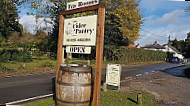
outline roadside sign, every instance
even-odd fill
[[[96,38],[97,19],[97,15],[92,15],[94,16],[89,16],[81,17],[77,18],[65,19],[64,26],[64,32],[63,41],[63,45],[86,45],[95,46]]]
[[[99,4],[99,0],[78,0],[78,1],[67,3],[67,10],[71,10],[83,7],[86,7],[94,5]]]
[[[68,10],[61,12],[60,11],[59,26],[59,31],[58,42],[57,55],[56,74],[56,81],[57,83],[59,74],[60,70],[60,65],[65,63],[63,62],[64,58],[59,58],[64,56],[64,45],[67,46],[96,46],[96,63],[95,70],[94,74],[95,74],[94,78],[93,95],[93,105],[95,106],[99,106],[100,102],[100,90],[101,84],[102,64],[103,55],[104,35],[105,13],[106,13],[104,4],[98,4],[100,0],[80,0],[80,3],[79,2],[79,0],[75,3],[77,3],[77,5],[81,4],[77,8],[77,6],[71,7],[72,5],[69,7],[69,3],[67,6]],[[97,15],[81,17],[77,18],[65,19],[65,16],[74,14],[79,13],[86,12],[89,11],[95,11],[99,14]],[[56,90],[56,94],[61,92]],[[97,34],[97,40],[96,37],[96,32]]]
[[[74,53],[87,54],[91,54],[91,47],[79,46],[67,46],[66,49],[66,53]]]
[[[120,89],[120,81],[121,69],[121,65],[119,64],[109,64],[107,65],[106,80],[106,84],[108,85],[108,89]]]

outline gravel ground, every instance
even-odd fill
[[[159,105],[160,106],[190,106],[190,79],[173,76],[167,74],[162,72],[155,72],[157,73],[153,73],[145,75],[144,75],[137,77],[129,78],[124,81],[121,82],[121,91],[127,91],[140,90],[148,92],[154,95]]]

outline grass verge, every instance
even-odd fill
[[[100,106],[135,106],[139,105],[137,103],[137,95],[138,93],[142,93],[143,101],[143,106],[157,106],[156,102],[153,95],[150,94],[142,91],[127,92],[123,92],[117,91],[109,90],[106,92],[101,92],[100,97]],[[39,100],[29,103],[22,105],[23,106],[50,106],[54,105],[54,102],[52,98],[48,98],[48,99]]]
[[[41,73],[46,72],[55,71],[56,64],[56,60],[52,60],[48,58],[44,58],[42,57],[38,58],[33,59],[33,61],[29,62],[16,62],[12,61],[5,63],[0,63],[0,76],[18,75],[25,74]],[[74,64],[87,65],[88,63],[88,61],[86,60],[81,60],[73,58],[74,59],[68,59],[66,60],[66,64]],[[151,62],[142,62],[128,63],[125,65],[137,65],[159,63],[163,63],[163,61],[155,61]],[[106,68],[107,64],[119,64],[111,61],[103,61],[103,67]],[[95,68],[95,60],[91,60],[91,62],[90,63],[93,68]]]
[[[25,74],[40,73],[44,72],[48,72],[53,71],[56,65],[56,61],[55,60],[45,59],[43,60],[34,60],[30,62],[15,62],[13,61],[5,63],[0,63],[0,76],[16,75]]]

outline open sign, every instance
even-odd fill
[[[91,47],[79,46],[67,46],[66,49],[66,53],[74,53],[87,54],[91,54]]]

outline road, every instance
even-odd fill
[[[0,78],[0,104],[3,104],[14,101],[25,99],[42,95],[46,95],[52,93],[53,89],[52,83],[54,82],[53,78],[55,78],[55,73],[45,73],[43,74],[26,75],[20,76],[1,77]],[[162,70],[173,67],[176,67],[180,64],[161,63],[159,64],[140,65],[126,66],[122,66],[122,70],[121,79],[122,80],[126,79],[127,77],[131,77],[142,74],[146,74],[153,71],[157,71]],[[105,81],[105,75],[106,71],[105,67],[102,72],[102,80]]]
[[[25,99],[41,95],[44,95],[52,93],[52,78],[56,77],[55,76],[55,73],[48,73],[44,74],[40,74],[32,75],[22,76],[4,77],[0,78],[0,105],[5,103],[14,101],[19,100]]]

